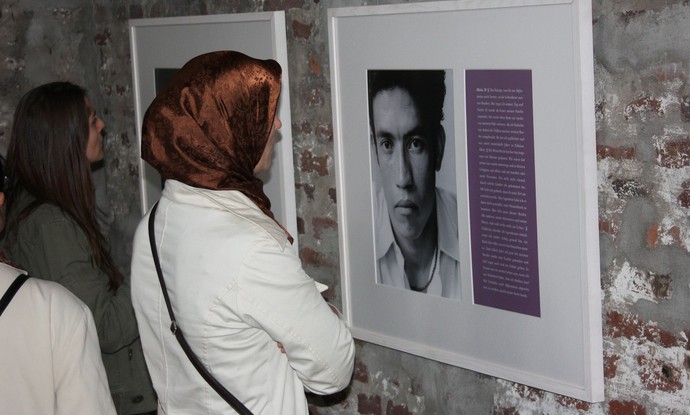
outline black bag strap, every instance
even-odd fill
[[[16,293],[23,284],[29,277],[26,273],[17,276],[0,300],[0,316],[6,308],[13,298]]]
[[[154,231],[154,220],[156,211],[158,206],[158,201],[152,208],[149,219],[149,236],[152,253],[156,269],[168,311],[171,321],[170,329],[177,339],[183,350],[197,371],[212,388],[238,413],[242,415],[252,415],[251,411],[229,391],[209,373],[191,349],[183,335],[182,331],[176,322],[168,295],[156,247]]]

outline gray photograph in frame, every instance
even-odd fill
[[[459,299],[461,292],[458,263],[459,259],[456,192],[455,135],[453,123],[454,106],[451,93],[453,77],[452,71],[441,69],[414,70],[368,69],[368,92],[369,124],[371,138],[371,151],[372,195],[374,206],[374,242],[376,254],[376,283],[448,298]],[[415,286],[410,272],[405,273],[400,269],[403,263],[418,266],[417,278],[420,282]],[[414,108],[408,105],[407,98],[420,102]],[[395,243],[401,238],[405,238],[412,243]],[[389,90],[391,86],[401,87],[397,92]]]
[[[282,86],[278,114],[284,126],[278,131],[271,169],[260,176],[264,181],[264,190],[271,201],[271,208],[276,217],[292,235],[297,235],[296,212],[289,90],[289,82],[284,11],[143,19],[133,19],[129,21],[134,84],[135,105],[138,143],[141,143],[141,129],[144,113],[160,88],[165,84],[165,80],[192,58],[204,53],[219,50],[235,50],[259,59],[274,59],[282,66]],[[140,189],[142,213],[146,212],[159,198],[162,187],[160,175],[147,163],[140,159]]]
[[[446,1],[329,9],[328,16],[341,272],[344,314],[355,338],[589,402],[604,400],[603,359],[598,231],[591,11],[590,0],[556,1],[485,1]],[[459,231],[461,295],[459,300],[421,294],[376,283],[374,249],[373,156],[368,122],[367,71],[388,69],[444,69],[452,75],[452,100],[455,112],[448,114],[454,127],[457,211]],[[466,75],[473,71],[487,72],[503,70],[530,74],[531,123],[533,127],[533,164],[538,272],[538,311],[530,314],[477,304],[474,297],[471,235],[469,174],[468,133]]]

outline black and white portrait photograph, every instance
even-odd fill
[[[460,298],[458,217],[455,184],[454,136],[452,125],[447,122],[448,117],[452,120],[452,106],[447,93],[449,77],[445,70],[368,70],[368,100],[374,212],[376,272],[377,283],[428,294],[456,299]]]

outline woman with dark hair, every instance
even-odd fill
[[[35,276],[60,283],[82,300],[91,310],[96,324],[102,356],[113,398],[119,414],[136,414],[155,410],[156,403],[143,358],[134,312],[132,307],[129,282],[116,267],[110,255],[107,241],[101,232],[96,217],[95,193],[91,170],[93,164],[103,159],[102,132],[105,124],[95,111],[83,88],[67,82],[54,82],[37,87],[23,96],[14,114],[11,140],[8,148],[7,161],[10,195],[7,205],[7,227],[2,243],[11,261]]]

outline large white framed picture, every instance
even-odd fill
[[[328,13],[343,307],[355,338],[594,403],[604,399],[603,362],[598,232],[591,10],[590,0],[459,1],[332,8]]]
[[[282,86],[278,114],[284,126],[278,131],[271,170],[261,174],[264,184],[264,191],[271,201],[271,209],[276,217],[292,235],[297,235],[296,212],[289,89],[289,81],[284,11],[142,19],[133,19],[129,21],[130,32],[138,142],[141,143],[141,130],[143,118],[146,110],[155,97],[174,73],[193,57],[216,50],[235,50],[256,58],[276,60],[282,67]],[[142,213],[146,212],[158,199],[162,190],[161,177],[149,164],[140,159],[140,190]]]

